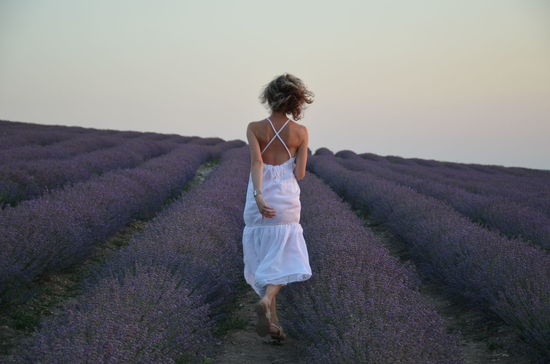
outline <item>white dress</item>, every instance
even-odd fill
[[[296,157],[291,154],[279,133],[286,125],[289,120],[277,131],[268,117],[267,119],[276,134],[265,147],[262,154],[276,137],[283,143],[290,157],[287,161],[279,165],[264,164],[262,187],[263,198],[267,205],[275,209],[275,217],[265,218],[260,213],[253,195],[253,185],[251,172],[249,177],[245,207],[243,216],[245,224],[242,241],[243,247],[244,273],[245,280],[261,298],[265,295],[266,284],[287,284],[293,282],[304,281],[310,278],[312,273],[309,261],[307,248],[300,222],[301,205],[300,200],[300,188],[293,172]]]

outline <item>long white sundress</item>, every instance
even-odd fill
[[[244,211],[244,220],[245,224],[242,241],[243,245],[244,275],[245,279],[260,297],[265,296],[266,284],[286,284],[309,279],[312,273],[309,261],[307,248],[300,222],[301,205],[300,200],[300,188],[293,172],[296,161],[296,157],[292,155],[279,133],[287,125],[289,118],[277,132],[271,120],[267,119],[276,134],[265,147],[262,154],[276,137],[282,142],[290,157],[286,162],[278,165],[264,164],[264,169],[262,187],[263,198],[267,205],[275,208],[275,217],[265,218],[260,213],[253,195],[253,189],[252,174],[250,173]]]

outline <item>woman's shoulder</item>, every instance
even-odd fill
[[[263,131],[268,125],[266,118],[261,120],[253,121],[248,122],[247,128],[249,128],[253,130],[254,131]],[[288,127],[290,127],[295,130],[298,134],[302,135],[307,132],[307,127],[304,125],[297,122],[291,119],[287,126]]]
[[[260,121],[250,121],[247,125],[247,131],[249,130],[255,134],[259,131]]]
[[[258,127],[263,123],[261,122],[265,120],[259,120],[257,121],[250,121],[247,126],[249,128],[253,128],[253,129]]]
[[[294,121],[292,121],[288,124],[291,125],[296,130],[298,134],[302,136],[308,132],[306,126],[302,124],[298,123]]]

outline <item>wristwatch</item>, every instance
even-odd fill
[[[262,194],[262,191],[258,189],[255,189],[253,192],[253,196],[256,197],[257,195]]]

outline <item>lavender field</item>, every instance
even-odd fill
[[[378,155],[320,148],[309,155],[306,178],[299,181],[302,207],[301,221],[313,272],[311,280],[286,286],[280,292],[281,322],[290,336],[288,344],[267,350],[243,310],[252,305],[251,288],[244,283],[241,239],[246,188],[250,170],[248,146],[244,141],[188,136],[0,121],[0,363],[273,363],[273,355],[286,357],[284,363],[550,363],[550,171]]]

